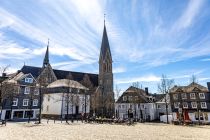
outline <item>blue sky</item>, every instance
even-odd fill
[[[46,48],[48,37],[50,40],[50,61],[53,68],[66,70],[86,72],[98,73],[98,60],[103,29],[104,12],[106,15],[106,23],[109,40],[113,58],[114,82],[122,91],[129,87],[132,83],[137,81],[144,87],[148,86],[151,92],[157,92],[157,85],[163,73],[174,80],[177,85],[184,85],[189,84],[191,75],[195,75],[200,83],[206,86],[206,82],[210,80],[210,1],[206,0],[115,0],[35,0],[0,0],[0,66],[10,65],[9,73],[21,68],[23,64],[35,66],[41,66]]]

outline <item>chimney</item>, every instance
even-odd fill
[[[210,82],[207,82],[207,86],[210,93]]]
[[[148,87],[145,87],[145,92],[147,96],[149,94],[148,89]]]
[[[2,73],[2,77],[6,77],[6,73]]]

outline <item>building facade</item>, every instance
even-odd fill
[[[115,104],[115,116],[120,119],[126,119],[129,117],[129,113],[131,113],[134,119],[138,120],[151,121],[155,120],[157,118],[156,113],[156,105],[154,101],[154,97],[146,91],[148,91],[148,89],[144,90],[131,86],[121,95]]]
[[[25,74],[21,72],[16,75],[9,78],[4,81],[2,87],[2,102],[1,119],[18,120],[24,120],[29,118],[34,119],[38,117],[39,113],[39,90],[37,86],[36,80],[34,78],[31,74]]]
[[[75,81],[67,79],[61,79],[63,80],[58,80],[54,82],[53,82],[47,86],[47,93],[44,94],[43,99],[43,105],[42,114],[44,118],[51,118],[60,119],[60,118],[64,119],[68,117],[69,118],[81,118],[82,115],[88,116],[88,115],[90,111],[90,96],[88,93],[88,88],[85,87],[79,83]]]
[[[170,94],[171,106],[173,114],[173,120],[175,121],[179,121],[186,122],[184,121],[200,122],[210,122],[210,94],[208,88],[205,87],[194,82],[193,82],[187,86],[175,86],[170,90]]]

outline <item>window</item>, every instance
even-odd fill
[[[197,103],[195,102],[191,102],[192,109],[193,108],[197,108]]]
[[[127,96],[123,96],[123,101],[127,101]]]
[[[132,101],[132,96],[129,96],[129,101]]]
[[[24,95],[25,94],[29,94],[30,92],[30,87],[25,87]]]
[[[143,106],[142,104],[142,108],[145,108],[144,104]]]
[[[28,106],[29,99],[23,99],[23,106]]]
[[[25,82],[28,83],[33,83],[33,79],[31,78],[25,78]]]
[[[33,102],[33,106],[38,106],[38,99],[34,99]]]
[[[123,110],[125,107],[125,105],[122,105]]]
[[[192,99],[196,99],[195,94],[196,93],[190,93],[190,98]]]
[[[181,93],[182,99],[187,99],[187,97],[186,93],[182,93],[182,95]]]
[[[131,110],[133,106],[130,104],[130,105]]]
[[[175,102],[174,104],[174,108],[179,108],[179,104],[181,104],[179,102]]]
[[[161,105],[158,104],[157,107],[157,109],[161,109]]]
[[[200,105],[201,103],[201,108],[207,108],[206,102],[201,102]]]
[[[199,93],[199,98],[201,99],[205,99],[205,94],[203,93]]]
[[[183,102],[183,108],[188,108],[188,103],[187,102]]]
[[[174,94],[173,96],[174,100],[177,100],[178,98],[178,94]]]
[[[12,106],[17,106],[18,104],[18,98],[14,98],[13,101]]]
[[[40,89],[36,88],[34,90],[34,95],[39,95],[39,90]]]

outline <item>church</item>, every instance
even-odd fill
[[[112,117],[114,114],[114,101],[113,82],[112,61],[112,57],[107,34],[106,27],[105,23],[104,22],[104,26],[101,46],[99,60],[99,74],[84,73],[82,72],[67,71],[54,69],[51,66],[49,58],[49,52],[50,54],[49,45],[49,40],[48,42],[47,49],[44,58],[42,67],[37,67],[24,65],[21,70],[18,71],[18,73],[21,72],[25,74],[29,74],[29,73],[35,78],[38,83],[44,87],[46,87],[53,82],[58,81],[56,80],[67,79],[72,80],[78,82],[89,89],[90,101],[90,115],[95,115],[105,117]]]

